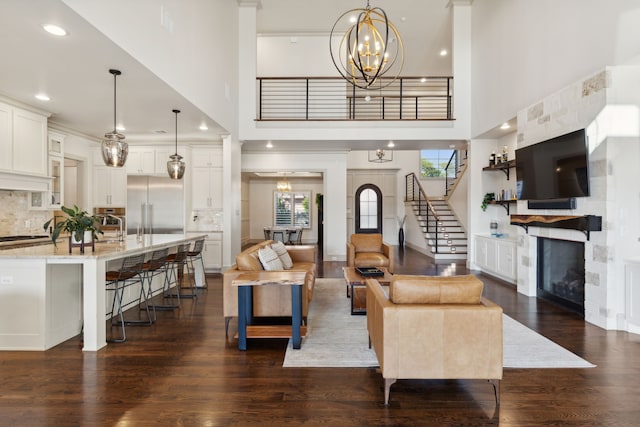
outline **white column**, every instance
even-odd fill
[[[100,261],[96,258],[86,258],[83,264],[83,302],[84,332],[84,344],[83,351],[96,351],[105,346],[106,346],[106,330],[105,326],[106,316],[106,296],[105,287],[106,261]]]
[[[259,0],[241,0],[239,3],[239,11],[238,15],[239,23],[238,29],[239,33],[238,54],[238,118],[239,140],[244,139],[243,130],[255,128],[256,106],[257,48],[256,17]]]

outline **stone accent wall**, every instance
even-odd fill
[[[603,220],[603,232],[592,232],[589,241],[580,231],[531,227],[527,235],[523,230],[518,230],[518,292],[532,296],[536,295],[536,240],[537,236],[585,242],[585,320],[607,329],[625,329],[624,322],[619,321],[625,317],[624,257],[634,256],[627,251],[637,249],[633,242],[637,235],[638,210],[637,194],[629,193],[630,186],[636,185],[640,175],[637,165],[640,139],[637,128],[621,139],[617,137],[618,122],[625,115],[610,110],[618,106],[614,93],[623,93],[619,86],[626,84],[624,73],[616,73],[616,67],[607,69],[572,85],[519,112],[517,141],[520,148],[582,128],[586,128],[589,141],[589,165],[591,197],[577,198],[577,208],[573,210],[528,210],[526,201],[518,201],[517,214],[568,215],[601,215]],[[636,122],[640,102],[635,103]],[[633,121],[633,113],[628,117]]]
[[[46,233],[42,226],[52,215],[52,211],[45,211],[29,210],[29,206],[28,199],[29,193],[22,191],[0,190],[0,236],[15,235],[29,235],[33,234],[38,235]]]

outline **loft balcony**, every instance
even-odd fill
[[[350,84],[341,78],[331,77],[257,77],[257,92],[258,96],[256,120],[264,122],[271,121],[403,121],[454,121],[453,108],[453,77],[400,77],[382,89],[360,89]],[[387,79],[381,78],[381,87],[385,84]]]

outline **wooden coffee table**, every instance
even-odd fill
[[[347,283],[347,297],[351,297],[351,314],[363,315],[366,314],[366,281],[367,277],[364,277],[360,274],[352,267],[343,267],[344,277]],[[393,276],[385,267],[379,267],[380,270],[384,272],[384,276],[370,277],[379,281],[383,285],[389,285],[393,277]]]

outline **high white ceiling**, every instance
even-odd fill
[[[182,110],[178,120],[179,141],[219,141],[219,134],[227,132],[165,83],[65,5],[59,0],[0,0],[0,47],[3,57],[0,73],[0,95],[51,113],[51,122],[98,139],[113,129],[113,76],[107,71],[110,67],[124,71],[118,79],[117,121],[125,126],[124,134],[129,142],[174,142],[174,109]],[[371,7],[382,7],[400,31],[407,53],[406,67],[428,70],[430,74],[450,74],[450,58],[438,55],[441,49],[451,50],[450,10],[446,7],[449,0],[371,0]],[[289,34],[328,33],[338,16],[349,9],[367,6],[365,0],[262,0],[258,15],[258,34]],[[41,25],[48,22],[60,23],[69,31],[69,35],[62,38],[53,37],[42,30]],[[37,92],[45,92],[52,98],[47,103],[34,99]],[[205,122],[210,130],[202,131],[197,128]]]
[[[382,8],[390,20],[398,30],[405,47],[405,64],[402,75],[451,75],[451,55],[441,56],[440,51],[444,49],[451,53],[451,9],[447,6],[450,0],[369,0],[369,6]],[[351,9],[367,7],[367,0],[262,0],[257,15],[257,30],[259,34],[289,34],[293,35],[314,34],[329,34],[336,20],[344,13]]]

